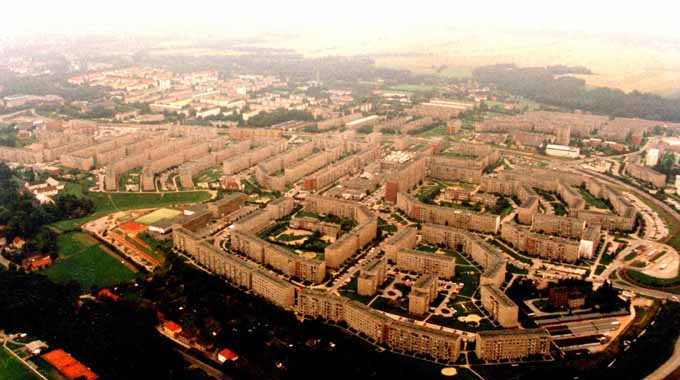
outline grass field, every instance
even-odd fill
[[[107,287],[120,283],[129,281],[135,278],[135,274],[113,257],[106,253],[103,247],[93,238],[83,233],[77,232],[60,235],[58,239],[59,257],[52,266],[42,271],[45,275],[55,282],[65,283],[71,281],[76,281],[86,290],[93,286]]]
[[[163,219],[172,218],[178,216],[183,212],[176,210],[164,208],[161,208],[139,218],[135,220],[137,223],[149,225],[157,222]]]
[[[175,204],[189,204],[204,201],[210,199],[210,193],[203,191],[195,191],[191,192],[150,193],[91,193],[90,196],[94,202],[98,212],[105,211],[113,211],[145,208],[160,207]]]
[[[390,87],[390,90],[402,91],[413,92],[423,91],[424,92],[437,90],[437,86],[433,85],[423,84],[398,84],[400,85]]]
[[[111,212],[138,209],[160,207],[178,204],[189,204],[209,200],[211,196],[210,192],[204,191],[193,191],[189,192],[151,193],[90,193],[89,196],[93,201],[95,205],[95,212],[83,218],[59,221],[51,225],[55,228],[62,231],[70,231],[87,222],[95,219]]]
[[[626,269],[625,274],[629,279],[641,284],[655,287],[660,288],[673,288],[677,291],[680,284],[680,274],[672,278],[659,278],[650,276],[643,273],[634,269]],[[673,291],[670,289],[663,289],[669,291]]]
[[[438,136],[447,135],[448,133],[447,125],[443,124],[440,124],[440,125],[422,132],[416,134],[417,136],[424,137],[434,137]]]
[[[41,379],[15,358],[4,348],[0,348],[0,379],[15,380],[38,380]]]

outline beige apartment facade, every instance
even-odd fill
[[[478,332],[475,351],[478,358],[482,360],[488,361],[511,360],[526,357],[532,355],[548,355],[550,351],[550,336],[547,330],[541,328],[537,329],[523,329],[482,331]]]

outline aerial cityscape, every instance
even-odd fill
[[[45,3],[31,16],[18,16],[0,29],[0,380],[237,379],[680,379],[680,30],[641,22],[639,31],[624,29],[639,9],[592,6],[593,17],[580,18],[578,12],[526,7],[544,22],[523,16],[502,24],[516,9],[499,3],[487,14],[493,26],[469,19],[456,25],[442,15],[365,4],[364,15],[350,0],[352,11],[314,3],[298,13],[281,4],[214,6],[201,1],[170,10],[143,3],[128,20],[123,15],[137,5],[126,0],[107,15],[78,0],[59,7]],[[605,14],[616,20],[603,30],[595,26]],[[29,5],[16,5],[17,15],[33,11]],[[467,4],[460,11],[484,12]]]

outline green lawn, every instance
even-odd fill
[[[479,286],[480,274],[478,270],[466,267],[465,269],[457,270],[453,281],[459,283],[464,283],[463,287],[460,291],[459,296],[471,297],[475,293]]]
[[[671,287],[676,287],[680,286],[680,274],[673,278],[663,279],[650,276],[636,270],[632,269],[626,269],[625,275],[631,279],[635,282],[645,285],[662,288]]]
[[[194,191],[190,192],[147,193],[89,193],[95,204],[97,212],[106,211],[112,211],[159,207],[177,204],[189,204],[204,201],[210,199],[210,193],[203,191]]]
[[[173,218],[183,213],[182,211],[164,208],[160,208],[135,220],[137,223],[149,225],[157,222],[163,219]]]
[[[443,124],[439,124],[438,126],[416,133],[417,136],[424,137],[434,137],[438,136],[447,135],[448,133],[448,129],[447,125]]]
[[[218,181],[221,177],[223,173],[223,169],[221,165],[220,166],[207,169],[201,172],[192,179],[195,185],[201,182],[211,182]]]
[[[87,185],[78,183],[70,182],[66,182],[64,188],[64,193],[67,194],[78,196],[82,196],[83,194],[83,188]]]
[[[584,188],[579,188],[579,191],[582,196],[588,205],[601,209],[610,209],[606,203],[601,199],[596,197]]]
[[[350,299],[360,302],[364,304],[368,304],[374,297],[368,297],[359,295],[357,289],[358,283],[358,279],[360,272],[357,272],[352,278],[352,280],[346,285],[340,288],[339,291],[341,295]]]
[[[83,233],[76,232],[62,235],[58,238],[59,257],[52,266],[42,271],[47,277],[56,282],[65,283],[71,281],[77,281],[85,290],[89,290],[92,286],[107,287],[120,283],[129,281],[135,278],[135,274],[113,257],[106,253],[100,244],[94,239]]]
[[[555,215],[560,216],[565,216],[567,213],[566,208],[559,202],[551,202],[555,212]]]
[[[205,201],[211,198],[210,192],[204,191],[194,191],[190,192],[147,193],[107,193],[93,192],[88,194],[95,204],[95,212],[83,218],[59,221],[51,225],[60,231],[70,231],[89,221],[93,220],[106,214],[118,211],[168,206],[178,204],[190,204]]]
[[[10,380],[38,380],[41,379],[15,358],[4,348],[0,348],[0,378]]]

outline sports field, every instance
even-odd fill
[[[84,233],[76,232],[58,236],[59,257],[53,265],[42,272],[55,282],[65,283],[71,281],[77,281],[85,290],[89,290],[92,286],[107,287],[120,283],[129,281],[135,278],[135,274],[118,260],[107,253],[104,248],[95,239]]]
[[[211,197],[211,193],[207,191],[191,191],[189,192],[151,193],[103,193],[93,192],[88,195],[93,201],[95,205],[95,212],[85,217],[77,219],[63,220],[52,224],[51,226],[60,231],[70,231],[89,221],[113,212],[120,211],[160,207],[178,204],[189,204],[209,200]]]
[[[163,219],[173,218],[183,213],[177,210],[169,209],[165,208],[161,208],[143,216],[136,219],[135,222],[142,224],[149,225],[157,222]]]
[[[0,379],[23,380],[40,380],[40,378],[27,368],[7,351],[4,347],[0,347]]]

